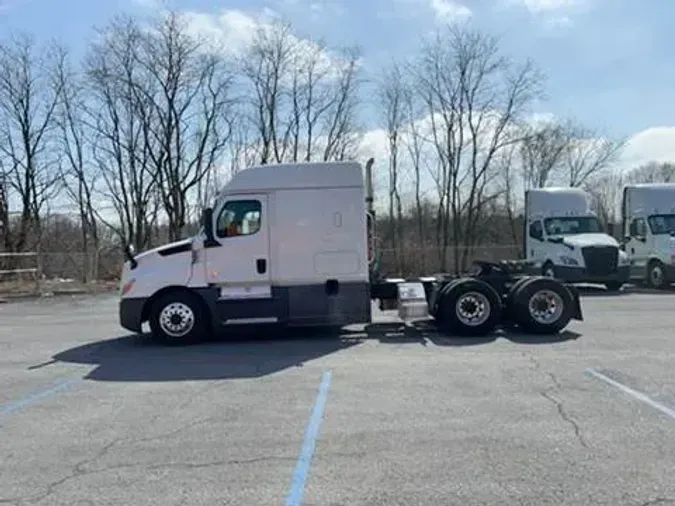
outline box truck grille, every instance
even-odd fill
[[[618,267],[618,261],[619,251],[617,247],[611,246],[591,246],[582,248],[582,252],[587,272],[590,276],[603,276],[612,274],[616,272]]]

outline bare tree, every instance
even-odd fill
[[[476,226],[483,215],[487,204],[497,198],[498,193],[488,191],[494,181],[493,158],[503,149],[519,140],[513,128],[526,107],[539,93],[540,75],[530,61],[516,66],[500,54],[498,40],[464,26],[452,26],[424,48],[417,75],[418,89],[426,105],[430,119],[433,142],[439,161],[439,169],[434,176],[439,194],[438,230],[441,265],[444,269],[449,242],[453,243],[454,270],[458,272],[465,267],[477,241]]]
[[[289,24],[278,22],[259,26],[252,44],[241,58],[243,74],[251,89],[247,97],[250,108],[249,119],[259,145],[258,161],[262,163],[321,160],[339,160],[352,156],[356,147],[356,115],[358,80],[358,51],[350,47],[333,56],[322,41],[301,40],[295,37]]]
[[[618,170],[609,170],[594,178],[584,185],[586,190],[590,193],[593,199],[595,207],[601,220],[605,225],[618,223],[620,216],[619,211],[623,185],[626,179],[622,173]]]
[[[568,127],[569,139],[564,156],[564,162],[566,166],[569,186],[576,187],[584,185],[590,178],[601,175],[616,161],[625,144],[625,139],[618,140],[601,136],[593,130],[570,122]]]
[[[136,57],[148,82],[137,81],[133,84],[149,107],[149,114],[143,118],[144,124],[143,136],[148,155],[154,166],[154,172],[158,177],[163,207],[168,219],[169,240],[175,241],[182,238],[188,215],[188,200],[201,181],[221,161],[231,134],[232,102],[229,93],[231,85],[231,73],[222,57],[212,52],[207,52],[205,43],[188,34],[184,20],[176,13],[172,12],[156,22],[155,29],[142,37],[142,43]]]
[[[425,223],[428,218],[426,211],[428,210],[422,197],[422,169],[425,162],[426,145],[427,143],[420,131],[418,114],[419,102],[416,98],[414,91],[409,84],[404,90],[404,94],[403,98],[404,102],[405,116],[407,123],[405,130],[405,145],[413,172],[414,182],[414,192],[415,212],[417,231],[417,240],[421,247],[419,250],[420,260],[422,265],[426,265],[426,257],[427,235],[425,227]]]
[[[71,65],[67,51],[63,48],[59,48],[53,76],[53,86],[63,94],[55,115],[55,122],[58,127],[62,161],[60,165],[61,176],[66,194],[71,203],[77,206],[80,224],[81,244],[84,256],[82,278],[85,283],[97,277],[96,259],[100,242],[94,194],[98,175],[91,163],[91,132],[85,121],[85,112],[87,108],[87,89],[81,75],[76,72]]]
[[[399,272],[403,272],[404,267],[403,236],[403,209],[399,185],[400,185],[399,174],[399,155],[402,147],[401,138],[406,125],[405,92],[405,84],[400,67],[395,64],[384,74],[381,86],[381,106],[383,111],[387,135],[389,187],[388,192],[388,204],[390,227],[389,233],[396,264]]]
[[[151,97],[155,91],[150,88],[153,83],[145,68],[140,64],[140,52],[145,37],[135,20],[125,17],[117,17],[101,31],[101,41],[93,44],[85,62],[87,85],[90,92],[87,123],[92,132],[92,159],[105,184],[106,190],[103,199],[110,202],[115,211],[116,219],[112,219],[100,210],[96,210],[97,217],[115,232],[125,244],[131,244],[140,250],[150,245],[152,227],[157,215],[154,198],[157,192],[158,176],[147,141],[156,118]],[[144,86],[139,89],[139,82]]]
[[[50,66],[51,49],[38,49],[32,38],[26,35],[18,35],[0,44],[0,153],[5,159],[4,175],[6,184],[5,191],[13,190],[19,198],[21,209],[18,235],[12,246],[17,251],[22,251],[28,244],[30,232],[40,235],[40,213],[46,201],[56,196],[59,190],[59,176],[56,158],[50,148],[54,142],[54,115],[63,90],[59,86],[50,86]]]
[[[527,127],[520,145],[519,156],[522,164],[523,180],[525,188],[541,188],[559,179],[567,155],[570,151],[570,136],[564,125],[556,123],[547,123],[542,125],[536,125]]]
[[[634,183],[668,183],[675,182],[675,163],[671,162],[661,162],[651,161],[632,170],[626,175],[627,182]]]

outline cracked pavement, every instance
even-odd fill
[[[617,296],[589,294],[582,299],[586,322],[574,322],[560,339],[507,335],[486,339],[454,339],[423,331],[401,331],[391,324],[353,330],[341,339],[302,335],[280,340],[264,336],[178,349],[161,348],[125,334],[117,325],[116,300],[110,296],[62,298],[0,305],[0,504],[45,506],[84,505],[282,505],[289,488],[323,371],[332,370],[332,382],[304,496],[305,506],[378,505],[552,505],[675,506],[675,420],[583,372],[591,367],[671,408],[675,408],[675,315],[672,294],[626,294]],[[36,395],[64,381],[76,380],[48,395]],[[377,322],[392,321],[391,315],[379,315]]]

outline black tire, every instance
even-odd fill
[[[668,284],[666,277],[666,273],[664,264],[658,260],[654,260],[649,263],[647,271],[647,283],[650,288],[657,289],[664,289]]]
[[[500,296],[490,285],[478,279],[464,278],[452,282],[441,292],[437,314],[437,321],[441,330],[448,333],[459,336],[482,336],[491,332],[500,323],[502,305]],[[470,321],[471,313],[474,313],[475,321]]]
[[[554,334],[565,328],[573,316],[573,297],[567,287],[555,280],[545,277],[533,277],[520,285],[512,295],[510,302],[512,316],[517,324],[523,331],[534,334]],[[547,304],[546,308],[534,306],[539,301]],[[553,310],[551,316],[541,313]]]
[[[450,287],[456,285],[459,279],[455,279],[443,285],[432,297],[430,311],[429,315],[433,316],[436,321],[441,324],[444,317],[444,314],[440,308],[442,307],[441,301],[443,300],[444,293],[445,293],[452,288]]]
[[[176,346],[194,344],[204,340],[210,329],[209,314],[202,299],[197,295],[187,290],[176,290],[162,295],[152,305],[149,321],[153,339],[163,344]],[[184,324],[182,330],[180,324]]]
[[[505,312],[507,314],[503,314],[503,319],[512,324],[514,323],[515,319],[515,310],[513,302],[515,298],[515,294],[520,287],[525,283],[529,281],[533,277],[529,276],[518,279],[509,289],[509,291],[506,297]]]
[[[612,292],[616,292],[620,291],[624,284],[623,282],[615,281],[613,282],[609,282],[605,283],[605,286],[608,291]]]

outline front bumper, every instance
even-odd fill
[[[120,300],[119,307],[119,320],[122,327],[132,332],[138,333],[142,333],[143,311],[147,298],[124,298]]]
[[[612,282],[617,282],[628,283],[630,278],[630,265],[625,265],[618,268],[616,272],[606,276],[595,276],[589,275],[584,267],[562,266],[555,266],[556,277],[568,283],[596,283],[600,284]]]

